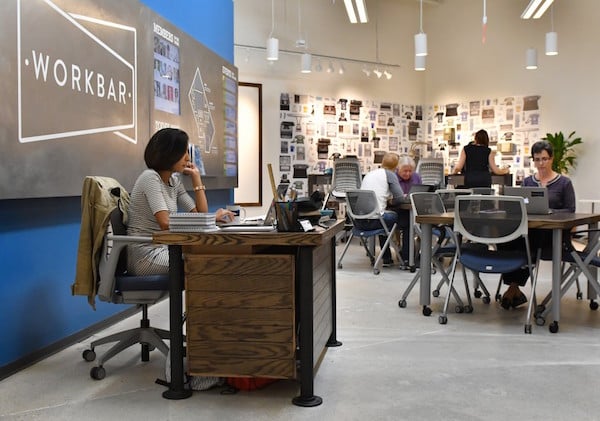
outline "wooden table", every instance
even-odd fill
[[[560,301],[561,293],[560,288],[561,284],[562,238],[563,230],[586,224],[592,229],[596,228],[600,219],[600,214],[576,213],[555,213],[547,215],[528,215],[528,227],[531,228],[552,230],[552,313],[555,319],[549,326],[550,333],[557,333],[560,317]],[[442,214],[420,215],[415,218],[417,222],[421,224],[422,231],[420,268],[421,272],[420,291],[420,303],[423,307],[423,315],[431,315],[430,303],[431,287],[431,271],[432,229],[433,225],[446,224],[451,226],[454,222],[454,212],[449,212]]]
[[[184,399],[192,394],[183,388],[183,346],[182,294],[186,280],[186,273],[195,272],[184,266],[184,253],[188,265],[195,260],[188,256],[211,259],[215,254],[233,256],[243,255],[246,260],[256,256],[257,260],[266,254],[293,255],[295,292],[294,296],[296,321],[292,331],[298,332],[298,352],[293,356],[299,363],[300,395],[292,399],[294,404],[301,406],[316,406],[322,404],[322,398],[314,394],[314,376],[328,347],[341,345],[336,338],[336,316],[335,235],[343,229],[344,222],[340,220],[328,229],[317,227],[315,231],[306,233],[254,232],[177,233],[166,231],[153,234],[153,243],[169,245],[171,361],[171,382],[168,390],[162,394],[167,399]],[[220,372],[214,375],[247,375],[250,373]],[[264,267],[266,274],[270,267]]]

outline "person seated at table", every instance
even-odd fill
[[[383,156],[381,167],[371,171],[364,176],[361,186],[361,190],[371,190],[375,192],[379,207],[382,213],[384,222],[390,230],[398,220],[398,216],[395,211],[388,209],[388,204],[392,207],[399,205],[404,197],[404,193],[400,185],[396,174],[399,158],[397,154],[388,152]],[[355,220],[356,226],[361,229],[370,230],[381,228],[381,223],[377,220]],[[387,267],[393,265],[393,260],[389,246],[384,252],[383,257],[383,266]],[[385,236],[380,236],[380,244],[382,248],[386,240]]]
[[[454,168],[453,174],[463,173],[464,177],[464,188],[485,187],[491,187],[491,174],[502,175],[509,173],[509,168],[500,168],[495,163],[495,152],[489,148],[489,137],[487,131],[482,129],[475,133],[474,141],[465,146],[460,153],[459,159]]]
[[[399,157],[399,161],[396,173],[398,178],[399,183],[403,191],[405,198],[409,195],[411,187],[416,184],[422,184],[421,176],[415,172],[416,165],[414,159],[407,155],[403,155]],[[405,264],[408,264],[409,256],[409,249],[410,243],[409,230],[411,221],[409,209],[402,209],[398,207],[391,208],[398,214],[398,227],[402,232],[402,238],[401,257]]]
[[[208,204],[204,185],[198,168],[191,162],[188,150],[189,138],[185,131],[173,128],[166,128],[158,131],[151,137],[144,151],[144,159],[147,167],[137,179],[131,192],[128,213],[128,235],[150,236],[155,232],[169,229],[169,213],[178,211],[189,212],[208,212]],[[137,275],[159,274],[168,273],[169,263],[168,249],[165,245],[144,244],[128,245],[128,269],[130,273]],[[194,193],[194,200],[186,191],[181,178],[182,174],[191,177]],[[233,212],[219,208],[216,212],[216,219],[222,221],[233,220]]]
[[[575,192],[571,180],[567,177],[552,170],[553,156],[553,147],[548,141],[538,141],[531,146],[531,154],[537,173],[524,179],[523,186],[538,187],[544,187],[548,190],[549,206],[553,213],[566,212],[571,213],[575,212],[576,206]],[[524,286],[529,276],[529,270],[525,268],[502,275],[503,281],[509,287],[502,297],[501,304],[503,308],[517,307],[527,301],[526,295],[518,288]],[[538,249],[542,249],[542,256],[546,258],[551,255],[552,239],[552,230],[536,229],[529,229],[530,249],[534,259]],[[569,235],[568,231],[562,236],[568,242]],[[501,246],[508,249],[513,247],[508,243]],[[525,248],[524,242],[518,246]]]

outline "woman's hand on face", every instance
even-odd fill
[[[235,216],[232,211],[225,209],[219,208],[216,212],[216,220],[220,222],[231,222],[234,220]]]
[[[191,162],[187,162],[184,167],[182,172],[184,175],[193,176],[191,177],[198,176],[199,178],[200,174],[198,168]]]

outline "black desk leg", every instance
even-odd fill
[[[336,299],[337,295],[336,288],[336,241],[335,236],[331,241],[330,254],[331,252],[331,290],[332,326],[332,331],[327,343],[327,347],[337,347],[342,345],[342,342],[338,341],[336,336],[337,332],[337,303]]]
[[[299,250],[296,263],[296,274],[299,287],[300,311],[300,331],[299,335],[300,355],[300,381],[301,385],[300,396],[295,397],[291,400],[296,406],[310,407],[319,406],[322,402],[322,398],[318,396],[314,395],[314,362],[313,349],[314,345],[313,334],[313,270],[312,247],[299,247]]]
[[[170,352],[171,380],[169,384],[169,390],[163,392],[163,398],[176,400],[188,398],[192,395],[192,390],[184,390],[183,355],[183,345],[182,294],[184,287],[184,272],[182,254],[182,247],[179,245],[169,245],[169,308],[170,312],[169,316],[170,324]]]

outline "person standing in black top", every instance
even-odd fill
[[[489,137],[487,132],[483,129],[476,132],[474,142],[467,145],[462,150],[458,161],[454,169],[454,174],[462,173],[465,179],[464,184],[464,188],[485,187],[491,187],[491,174],[503,175],[509,172],[509,168],[500,168],[495,163],[495,152],[489,148]]]

